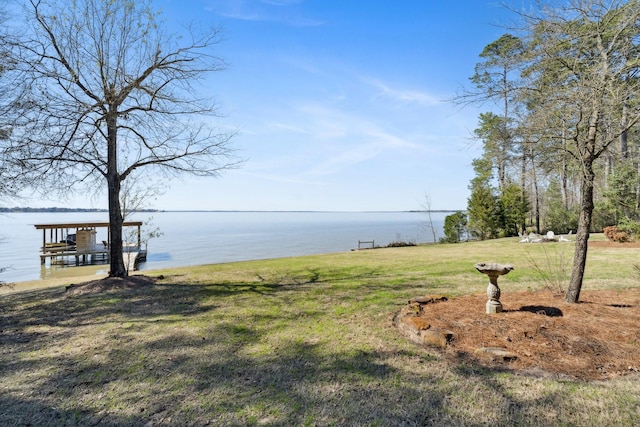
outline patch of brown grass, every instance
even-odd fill
[[[447,344],[443,354],[452,361],[464,361],[489,367],[497,367],[526,372],[544,376],[569,377],[580,379],[608,379],[640,371],[640,355],[637,350],[640,343],[640,289],[583,291],[578,304],[565,303],[562,297],[547,291],[535,292],[507,292],[502,295],[503,313],[485,314],[486,295],[478,294],[463,296],[447,301],[424,305],[420,315],[430,327],[452,331],[454,338]],[[494,347],[503,348],[517,355],[517,359],[508,362],[481,355],[475,351],[483,347]]]

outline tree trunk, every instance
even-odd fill
[[[581,289],[586,265],[588,242],[593,210],[594,209],[593,196],[593,185],[595,176],[591,162],[584,165],[584,173],[581,185],[581,205],[578,228],[577,229],[572,273],[567,293],[564,300],[569,303],[577,303],[579,299]]]
[[[117,165],[117,119],[115,114],[109,114],[107,118],[107,130],[108,148],[107,169],[108,197],[109,214],[110,256],[110,265],[109,276],[114,277],[126,277],[128,273],[124,265],[122,232],[123,226],[123,218],[120,203],[120,192],[121,182]]]
[[[535,162],[535,158],[532,152],[530,156],[531,164],[531,170],[532,182],[534,190],[534,220],[536,233],[541,233],[540,224],[540,202],[539,189],[537,179],[537,172]]]
[[[124,264],[123,253],[123,242],[122,238],[123,220],[120,212],[119,195],[119,180],[116,178],[115,180],[109,179],[108,187],[109,189],[109,226],[110,244],[109,248],[110,254],[110,265],[109,276],[116,277],[127,277],[127,271]]]
[[[636,210],[640,210],[640,183],[639,181],[636,187]],[[636,159],[637,165],[637,171],[639,177],[640,175],[640,158]],[[640,144],[639,145],[638,153],[640,153]],[[635,155],[640,156],[640,154]]]
[[[604,190],[608,190],[610,186],[609,187],[610,178],[614,172],[614,167],[613,163],[614,161],[611,153],[606,153],[604,156],[604,180],[603,184]]]
[[[624,159],[628,158],[628,139],[627,108],[627,103],[626,98],[622,106],[621,128],[622,130],[620,136],[620,153],[622,158]]]
[[[520,179],[521,195],[523,206],[527,204],[526,179],[526,163],[527,159],[526,154],[526,149],[523,142],[522,145],[522,149],[521,170]],[[526,213],[522,215],[520,227],[524,235],[526,232]]]
[[[560,172],[561,174],[561,184],[560,186],[561,190],[562,204],[565,209],[569,210],[568,184],[568,174],[567,155],[566,132],[566,124],[563,119],[562,132],[562,159]]]
[[[586,265],[589,234],[594,206],[594,199],[593,201],[595,174],[593,168],[593,164],[597,157],[595,151],[598,126],[600,116],[598,108],[594,108],[589,124],[589,128],[586,141],[582,144],[576,140],[576,143],[581,153],[583,166],[582,171],[580,212],[578,227],[576,235],[576,239],[572,272],[568,290],[564,300],[569,303],[577,303],[579,299],[581,289]]]

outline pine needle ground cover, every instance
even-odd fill
[[[591,247],[580,312],[572,315],[539,272],[539,267],[562,263],[572,255],[572,243],[534,245],[505,240],[369,250],[335,254],[193,267],[151,272],[125,280],[61,283],[53,287],[2,294],[0,303],[0,417],[6,425],[367,425],[639,425],[640,381],[637,361],[611,370],[611,375],[590,376],[575,372],[559,374],[547,365],[525,369],[506,363],[494,364],[457,355],[468,350],[439,349],[413,344],[394,328],[393,319],[412,297],[438,293],[449,297],[437,319],[455,321],[457,300],[470,320],[460,318],[459,345],[472,347],[471,337],[488,338],[484,333],[467,334],[463,322],[479,324],[492,335],[490,345],[522,339],[506,327],[528,326],[531,332],[540,331],[540,325],[578,316],[583,326],[602,315],[596,304],[624,311],[612,326],[627,331],[625,346],[638,340],[638,247]],[[486,277],[476,272],[472,265],[485,260],[512,264],[516,269],[499,280],[506,317],[484,314]],[[526,296],[531,306],[555,307],[567,314],[561,317],[519,311],[523,304],[516,297]],[[574,336],[573,341],[603,352],[618,351],[588,343],[603,344],[599,338]],[[538,350],[548,360],[566,364],[560,350],[543,346]],[[503,322],[501,331],[490,330],[492,318]],[[603,300],[592,297],[600,292],[612,293]],[[603,329],[609,322],[598,319]]]

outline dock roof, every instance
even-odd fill
[[[71,223],[61,223],[39,224],[34,225],[36,229],[51,229],[72,228],[95,227],[109,227],[109,222],[75,222]],[[122,226],[140,226],[144,223],[141,221],[125,221]]]

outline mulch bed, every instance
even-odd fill
[[[442,301],[434,298],[433,303],[421,304],[421,311],[416,315],[423,320],[423,328],[452,332],[451,338],[442,349],[443,355],[456,363],[465,362],[486,367],[501,368],[545,376],[585,379],[609,379],[640,371],[640,289],[582,291],[579,304],[564,303],[563,297],[547,291],[533,292],[506,292],[500,297],[505,311],[497,314],[485,314],[486,294],[475,294]],[[477,351],[481,348],[501,348],[516,355],[515,360]]]

